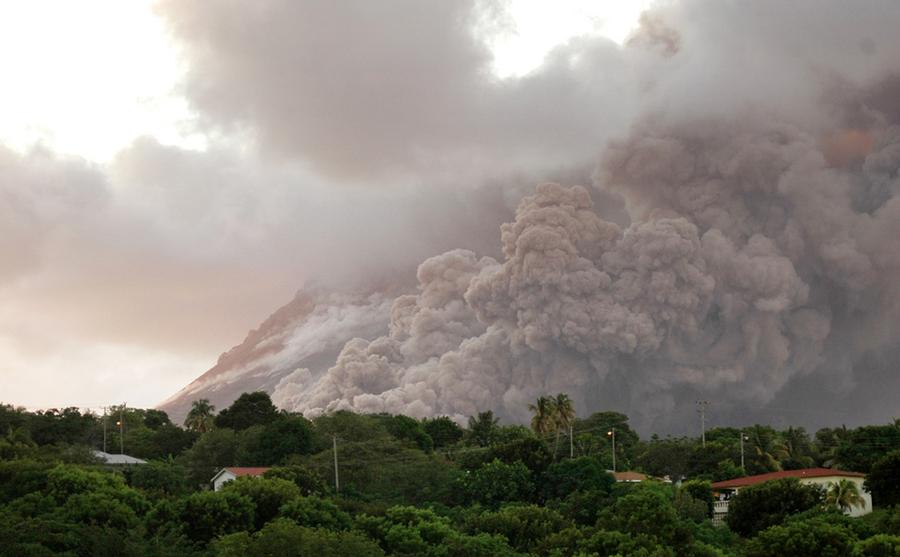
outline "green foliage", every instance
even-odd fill
[[[222,410],[215,418],[215,426],[221,428],[229,428],[236,431],[240,431],[255,425],[266,425],[274,421],[279,417],[279,413],[268,394],[262,391],[257,391],[250,393],[243,393],[227,408]]]
[[[249,427],[238,433],[241,448],[238,457],[242,466],[270,466],[284,463],[291,455],[303,455],[310,454],[314,447],[314,436],[311,422],[301,416],[281,416],[266,425],[257,425]]]
[[[124,473],[130,486],[140,490],[153,497],[173,496],[182,495],[188,493],[187,472],[184,467],[171,461],[152,461],[144,465],[131,467]]]
[[[712,516],[714,498],[711,487],[711,482],[702,480],[689,480],[682,483],[678,492],[683,492],[695,500],[702,502],[706,507],[706,512],[707,516]]]
[[[747,487],[739,491],[729,504],[729,512],[725,519],[732,530],[745,537],[749,537],[769,527],[782,523],[788,516],[808,510],[822,503],[823,497],[822,490],[814,486],[803,485],[795,478],[785,478]]]
[[[745,551],[746,557],[781,557],[788,554],[794,557],[837,557],[849,555],[856,540],[852,531],[841,525],[826,520],[812,519],[804,521],[794,521],[782,526],[774,526],[762,531],[747,544]]]
[[[846,439],[841,442],[835,452],[835,459],[842,469],[866,473],[870,472],[875,462],[891,451],[900,450],[900,421],[891,424],[880,426],[863,426],[850,431]]]
[[[321,529],[312,529],[299,526],[286,519],[279,519],[270,523],[260,531],[252,535],[242,532],[229,535],[218,540],[212,545],[215,555],[219,557],[304,557],[308,556],[325,557],[376,557],[384,555],[383,551],[373,542],[354,532],[333,532]]]
[[[586,456],[569,460],[565,460],[552,464],[544,474],[541,482],[543,495],[545,499],[562,498],[575,491],[596,491],[609,493],[615,482],[613,476],[606,471],[596,458]]]
[[[323,528],[331,530],[346,530],[352,528],[352,519],[350,515],[342,510],[330,500],[312,496],[294,498],[282,506],[279,511],[280,516],[291,519],[301,526]]]
[[[676,439],[669,438],[665,439],[654,438],[649,443],[641,444],[637,449],[635,464],[641,470],[650,475],[660,477],[668,476],[674,481],[685,477],[689,471],[688,462],[693,449],[694,441],[682,438]]]
[[[608,432],[615,430],[615,442],[617,469],[628,469],[636,457],[639,439],[638,434],[628,425],[628,417],[624,414],[617,412],[597,412],[584,419],[576,419],[573,424],[573,431],[576,438],[586,438],[592,441],[587,445],[599,447],[599,454],[602,464],[608,468],[612,468],[612,448],[611,437]],[[588,453],[580,453],[584,456]]]
[[[486,447],[490,446],[496,442],[499,428],[499,418],[495,417],[492,411],[479,412],[476,416],[470,416],[468,422],[468,428],[466,434],[466,438],[469,443],[477,446]]]
[[[900,557],[900,536],[895,536],[884,534],[879,534],[858,542],[854,545],[852,553],[853,557]]]
[[[645,486],[635,486],[630,493],[619,498],[611,505],[599,513],[596,527],[606,530],[623,532],[639,538],[643,536],[653,540],[662,545],[673,548],[684,547],[691,541],[690,530],[681,523],[671,502],[663,490]]]
[[[519,462],[523,463],[535,476],[542,474],[553,461],[552,455],[544,442],[536,438],[530,436],[523,438],[517,439],[490,447],[485,455],[485,459],[482,464],[497,459],[508,464]]]
[[[192,402],[192,406],[186,417],[184,424],[189,430],[200,434],[208,432],[213,428],[215,420],[214,414],[215,408],[207,399],[200,399]]]
[[[556,511],[535,505],[509,505],[495,512],[487,512],[470,517],[466,524],[467,530],[473,533],[483,533],[500,535],[506,538],[511,546],[518,551],[529,552],[542,540],[548,536],[557,533],[572,525],[563,516]]]
[[[252,501],[254,508],[254,524],[257,529],[262,528],[264,524],[277,516],[280,508],[301,496],[300,488],[291,481],[277,478],[259,478],[245,475],[225,484],[220,493],[235,493]]]
[[[221,468],[236,465],[238,456],[238,439],[234,431],[230,429],[221,428],[212,430],[202,435],[193,446],[182,455],[180,460],[189,472],[188,483],[193,486],[208,485],[214,474]]]
[[[253,529],[254,517],[254,504],[252,500],[234,491],[223,491],[217,492],[203,492],[195,493],[179,501],[174,513],[175,519],[184,535],[194,542],[204,545],[214,538],[228,534]]]
[[[422,426],[426,434],[432,439],[434,448],[437,449],[448,447],[457,443],[464,437],[464,430],[453,420],[446,416],[442,416],[434,418],[425,418],[422,422]]]
[[[531,473],[527,467],[521,462],[508,464],[496,459],[484,465],[475,471],[460,478],[460,488],[468,501],[476,502],[492,508],[497,508],[501,503],[519,501],[529,501],[533,495],[534,489]]]
[[[887,454],[874,462],[864,484],[865,489],[872,494],[873,505],[882,506],[900,505],[900,448]]]
[[[398,440],[410,443],[414,447],[425,452],[431,452],[434,446],[433,440],[424,429],[422,423],[410,417],[401,415],[386,415],[382,416],[378,416],[380,420],[384,425],[389,434]]]
[[[264,473],[264,478],[278,478],[287,480],[292,482],[299,487],[301,494],[305,496],[314,495],[321,495],[326,493],[328,489],[324,479],[320,474],[306,466],[300,465],[289,465],[285,466],[274,467]]]

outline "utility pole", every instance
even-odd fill
[[[615,430],[613,426],[608,432],[608,436],[612,437],[611,438],[612,444],[612,462],[613,472],[616,472],[616,460],[615,437]]]
[[[709,404],[709,401],[703,400],[699,400],[695,402],[697,406],[697,411],[700,415],[701,425],[701,433],[702,447],[705,447],[705,415],[706,409]]]
[[[120,418],[118,423],[119,427],[120,439],[120,454],[124,454],[124,432],[125,426],[124,417],[124,413],[127,403],[123,403],[120,409]]]
[[[103,452],[106,453],[107,451],[107,407],[103,406],[103,417],[102,421],[103,437]]]
[[[338,462],[337,445],[336,441],[336,437],[337,436],[333,435],[333,445],[334,467],[334,472],[335,492],[338,493],[339,491],[339,483]]]

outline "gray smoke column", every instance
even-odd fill
[[[871,151],[850,167],[834,167],[824,155],[821,140],[791,125],[763,119],[754,113],[727,119],[675,125],[647,122],[607,149],[596,174],[596,188],[623,196],[634,221],[624,229],[599,217],[587,188],[544,184],[520,203],[514,221],[501,226],[502,263],[460,249],[428,260],[419,268],[419,294],[397,298],[392,310],[391,335],[370,341],[355,339],[346,345],[335,366],[312,387],[290,400],[293,408],[314,414],[343,408],[366,412],[400,412],[418,416],[446,414],[460,418],[490,407],[511,419],[525,419],[526,403],[547,392],[568,391],[582,410],[613,406],[629,410],[644,427],[675,413],[697,395],[751,408],[767,404],[795,377],[813,374],[845,376],[853,384],[853,365],[869,353],[896,348],[899,339],[900,202],[897,173],[900,166],[900,134],[894,125],[873,125]]]
[[[628,130],[595,146],[600,160],[588,187],[544,183],[520,202],[513,221],[501,227],[502,258],[494,261],[460,249],[427,260],[418,270],[419,293],[395,300],[389,334],[373,340],[354,339],[345,346],[335,365],[319,379],[297,370],[298,389],[289,376],[275,389],[275,399],[287,407],[313,414],[345,408],[363,412],[400,412],[416,416],[445,414],[459,419],[490,408],[511,420],[526,420],[528,403],[544,393],[568,392],[582,413],[610,407],[628,412],[643,430],[679,431],[698,397],[716,401],[722,421],[766,420],[775,405],[791,406],[793,423],[822,423],[829,408],[831,423],[856,419],[837,405],[877,390],[898,395],[897,356],[900,351],[900,117],[896,99],[900,89],[900,42],[896,37],[900,8],[895,2],[869,3],[857,9],[843,2],[737,4],[684,1],[650,12],[607,75],[627,83],[634,102],[609,105],[641,107]],[[885,419],[897,410],[884,402],[865,408],[867,419]],[[629,219],[618,224],[605,220],[615,202],[624,205]]]

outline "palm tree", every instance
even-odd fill
[[[844,512],[850,511],[853,507],[865,508],[865,500],[860,493],[856,483],[847,479],[840,479],[839,481],[830,483],[825,500],[826,505],[833,505],[839,508]]]
[[[570,458],[574,456],[574,452],[572,436],[572,428],[576,415],[571,397],[564,393],[560,393],[555,396],[554,403],[557,428],[557,437],[556,441],[558,447],[559,435],[560,429],[567,431],[570,439]]]
[[[213,425],[215,406],[211,405],[208,399],[201,399],[193,401],[192,406],[183,424],[190,430],[200,433],[204,433],[212,429]]]
[[[556,411],[555,402],[553,398],[546,396],[542,396],[537,399],[535,404],[531,404],[527,407],[534,414],[531,420],[531,428],[539,437],[553,431],[556,425]]]
[[[499,418],[495,418],[492,411],[479,412],[476,416],[470,416],[468,420],[468,435],[470,439],[474,441],[476,445],[483,447],[487,447],[491,445],[495,442],[499,422]]]

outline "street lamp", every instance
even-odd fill
[[[612,444],[612,464],[613,472],[616,472],[616,461],[615,438],[615,429],[611,428],[606,434],[611,438]]]
[[[741,467],[745,475],[746,473],[745,465],[744,450],[744,442],[749,441],[749,437],[745,435],[742,430],[740,433],[740,445],[741,463]]]

